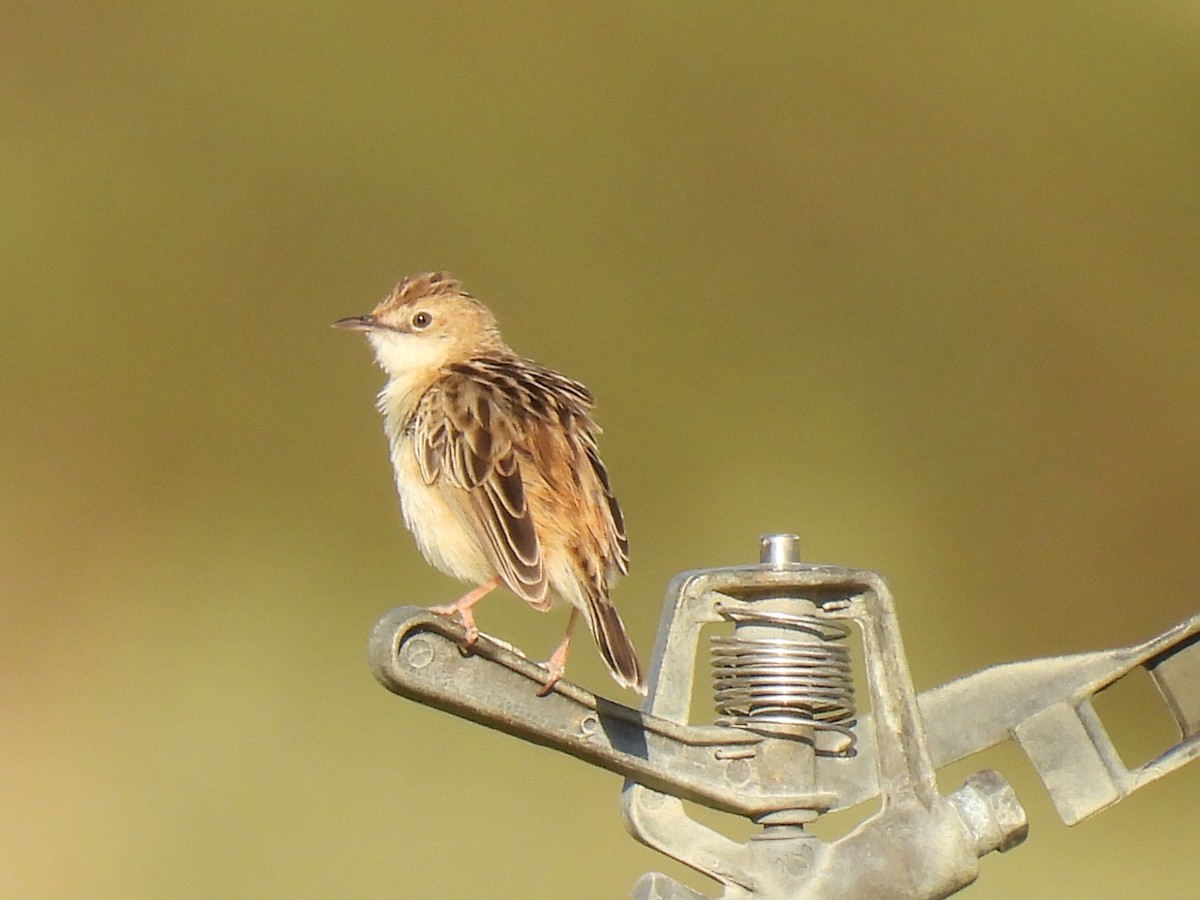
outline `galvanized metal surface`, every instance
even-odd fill
[[[950,895],[976,879],[979,856],[1018,845],[1026,836],[1025,812],[1001,774],[982,770],[947,797],[938,793],[936,769],[1005,740],[1014,739],[1030,757],[1064,821],[1071,825],[1200,755],[1200,615],[1133,647],[995,666],[918,695],[914,694],[891,596],[882,578],[873,572],[799,563],[794,535],[764,537],[761,564],[682,573],[669,585],[650,673],[650,693],[641,711],[606,699],[562,680],[547,697],[536,696],[545,672],[514,649],[484,635],[468,653],[459,648],[465,636],[457,623],[414,606],[393,610],[376,625],[369,652],[376,678],[396,693],[625,775],[620,808],[634,837],[720,882],[723,898],[936,898]],[[1138,665],[1150,672],[1179,728],[1181,741],[1161,756],[1132,770],[1125,767],[1090,702],[1092,697]],[[689,723],[693,694],[707,662],[698,662],[702,629],[736,619],[732,640],[741,671],[717,673],[738,690],[734,727]],[[823,651],[832,661],[838,625],[857,626],[864,648],[870,710],[847,726],[840,675],[820,664]],[[824,812],[845,809],[879,796],[880,809],[839,840],[822,843],[803,827]],[[752,819],[763,827],[753,840],[738,843],[688,817],[684,799]],[[650,872],[634,886],[633,897],[681,900],[703,896],[664,875]],[[827,621],[835,630],[779,627],[807,617]],[[821,714],[830,690],[838,696],[832,713]],[[788,658],[804,660],[797,674],[785,671]]]

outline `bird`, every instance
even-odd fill
[[[475,604],[501,584],[538,611],[547,612],[557,599],[570,605],[566,634],[543,665],[548,675],[538,694],[548,694],[564,673],[572,635],[581,612],[616,683],[645,695],[646,683],[639,657],[609,594],[614,579],[628,572],[629,552],[624,518],[598,450],[593,394],[582,384],[514,352],[503,340],[494,314],[446,271],[405,277],[369,314],[339,319],[332,327],[364,332],[387,379],[375,403],[382,416],[404,520],[426,561],[445,574],[474,586],[452,603],[431,607],[431,612],[461,620],[469,647],[480,635],[472,612]]]

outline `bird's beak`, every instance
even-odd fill
[[[361,315],[340,319],[332,323],[331,327],[349,330],[360,331],[368,331],[380,327],[380,324],[374,315]]]

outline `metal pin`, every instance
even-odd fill
[[[787,533],[771,533],[760,536],[760,563],[778,567],[801,562],[799,535]]]

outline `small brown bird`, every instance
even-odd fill
[[[582,610],[615,681],[644,694],[646,689],[640,662],[609,596],[610,580],[628,570],[628,549],[623,518],[597,450],[592,395],[584,385],[514,353],[503,341],[492,313],[446,272],[405,278],[370,314],[338,320],[333,326],[365,332],[389,380],[378,395],[405,520],[426,560],[446,574],[478,585],[453,603],[431,609],[438,614],[460,616],[471,644],[479,636],[471,607],[501,583],[540,612],[548,610],[556,597],[572,606],[566,634],[545,665],[549,676],[540,694],[548,693],[564,672],[572,631]]]

